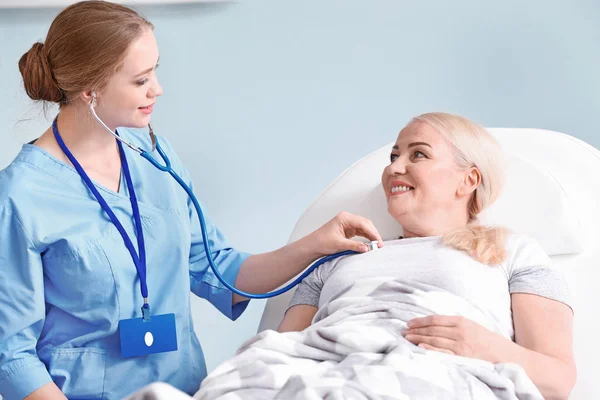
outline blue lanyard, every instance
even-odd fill
[[[144,302],[142,312],[144,319],[149,319],[148,290],[146,280],[146,261],[145,246],[139,208],[126,156],[124,150],[120,141],[117,141],[124,174],[129,193],[135,224],[139,252],[139,256],[135,249],[133,244],[119,220],[99,192],[87,174],[65,144],[59,133],[57,125],[57,119],[55,119],[52,126],[54,135],[59,145],[88,187],[94,195],[104,211],[106,212],[121,235],[134,263],[140,280],[141,292]]]

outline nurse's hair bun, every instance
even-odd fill
[[[64,93],[58,85],[53,76],[52,68],[48,60],[43,43],[37,42],[21,57],[18,64],[20,72],[23,78],[24,86],[26,92],[30,98],[36,101],[40,100],[55,103],[61,103],[64,99]]]
[[[153,25],[133,9],[109,1],[97,0],[77,1],[60,12],[51,24],[43,43],[36,43],[19,59],[19,69],[23,78],[25,91],[32,100],[59,103],[62,107],[74,101],[84,92],[90,90],[101,90],[122,66],[129,48],[145,31],[153,29]]]

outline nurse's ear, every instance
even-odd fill
[[[97,94],[95,91],[91,90],[87,90],[81,93],[80,97],[84,103],[89,105],[92,100],[96,101],[97,99]]]

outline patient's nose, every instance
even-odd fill
[[[406,174],[407,169],[406,168],[406,160],[403,159],[405,158],[399,157],[390,165],[390,172],[393,174],[398,175],[402,175]]]

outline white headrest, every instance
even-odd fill
[[[496,226],[505,226],[516,232],[527,234],[537,240],[548,255],[557,255],[578,253],[583,250],[580,240],[581,226],[574,204],[570,201],[565,191],[553,176],[516,155],[509,155],[507,169],[507,182],[502,194],[497,201],[482,212],[479,219],[481,223]]]

